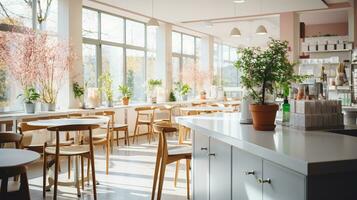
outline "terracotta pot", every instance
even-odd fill
[[[253,126],[256,130],[263,131],[273,131],[275,128],[275,123],[276,113],[278,109],[279,108],[277,104],[268,104],[264,105],[256,104],[250,104],[249,108],[251,112],[253,119]]]
[[[124,105],[128,105],[129,103],[129,98],[122,98],[122,104]]]

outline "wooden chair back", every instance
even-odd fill
[[[152,122],[154,121],[155,117],[155,110],[158,108],[155,106],[146,106],[144,107],[139,107],[135,108],[135,110],[137,113],[137,120],[139,120],[140,116],[144,116],[148,117],[150,114],[150,119],[148,119]]]
[[[22,139],[21,143],[22,147],[26,147],[25,148],[32,144],[33,140],[33,133],[31,133],[32,131],[45,130],[46,130],[47,127],[39,126],[32,126],[30,125],[26,122],[20,122],[18,125],[18,130],[21,135],[22,135]],[[47,141],[42,141],[45,142]]]
[[[159,139],[158,150],[162,152],[164,156],[165,155],[168,155],[168,148],[166,134],[168,133],[177,132],[178,130],[177,128],[173,127],[172,126],[170,123],[166,122],[157,122],[159,123],[154,123],[153,126],[154,132],[159,133]]]
[[[171,105],[165,105],[157,108],[168,116],[165,117],[168,117],[161,120],[167,121],[171,123],[172,123],[172,119],[173,109],[177,106]]]
[[[14,133],[9,133],[5,132],[7,133],[0,133],[0,149],[2,145],[8,143],[14,143],[17,149],[21,148],[20,147],[21,142],[22,138],[22,135]]]
[[[205,102],[193,103],[195,102],[191,103],[191,105],[195,107],[196,106],[203,106],[207,104]]]
[[[110,121],[109,124],[111,128],[114,127],[115,121],[115,111],[104,111],[102,112],[96,112],[95,115],[106,116],[110,117]]]

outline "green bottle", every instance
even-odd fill
[[[282,106],[283,110],[283,124],[288,124],[290,119],[290,105],[286,96],[284,99],[284,102]]]

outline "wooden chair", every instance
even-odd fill
[[[156,107],[154,106],[149,106],[147,107],[139,107],[135,108],[135,110],[137,113],[135,128],[134,130],[133,143],[135,142],[135,139],[138,140],[139,125],[140,126],[144,125],[147,126],[147,137],[150,144],[152,137],[153,133],[152,128],[152,126],[154,122],[155,115],[155,111]],[[143,115],[146,119],[142,119]]]
[[[47,130],[52,131],[56,133],[56,143],[55,147],[48,147],[45,142],[44,154],[43,152],[44,158],[43,167],[44,171],[43,178],[43,197],[45,198],[46,177],[47,161],[47,156],[52,155],[55,157],[54,160],[55,169],[54,174],[54,190],[53,199],[57,199],[58,176],[59,168],[59,156],[86,156],[90,158],[91,167],[92,171],[93,191],[93,195],[95,200],[97,199],[96,186],[95,170],[94,159],[94,155],[92,135],[92,130],[100,127],[98,125],[69,125],[65,126],[48,127]],[[71,132],[73,131],[77,132],[82,131],[89,131],[89,145],[80,145],[64,146],[60,146],[60,132]],[[76,179],[77,193],[79,193],[79,182],[77,177]]]
[[[17,199],[30,200],[29,183],[28,185],[27,171],[25,166],[18,166],[20,167],[2,168],[0,171],[1,186],[0,187],[0,199]],[[20,148],[21,144],[22,137],[20,134],[10,133],[0,133],[0,144],[11,143],[15,143],[16,148]],[[16,176],[20,175],[20,181],[10,181],[9,178],[14,177],[18,177]]]
[[[172,105],[163,105],[165,106],[161,106],[157,108],[161,112],[166,114],[165,118],[157,119],[154,120],[155,124],[157,122],[167,122],[171,124],[172,124],[172,119],[173,109],[176,107]]]
[[[167,122],[161,122],[159,123],[155,123],[153,126],[154,131],[159,133],[159,142],[157,152],[156,164],[155,168],[153,185],[152,190],[151,200],[154,200],[156,191],[157,182],[158,180],[158,189],[157,200],[160,200],[161,198],[162,189],[163,185],[166,166],[167,165],[182,159],[186,159],[187,193],[188,200],[190,196],[190,182],[189,175],[190,163],[192,155],[192,147],[180,145],[181,146],[176,146],[176,149],[169,149],[167,143],[166,134],[168,133],[177,131],[177,128],[173,127]]]
[[[128,128],[128,124],[119,124],[115,123],[115,112],[113,111],[103,111],[105,112],[100,112],[96,113],[96,115],[100,115],[109,116],[111,119],[109,124],[110,130],[112,133],[116,132],[116,138],[117,146],[119,146],[119,132],[124,132],[124,141],[125,145],[129,145],[129,139]],[[102,129],[107,129],[107,127],[105,126],[101,126]],[[112,135],[113,137],[113,134]]]
[[[195,107],[196,106],[204,106],[208,103],[204,102],[193,103],[195,102],[191,103],[191,105]]]

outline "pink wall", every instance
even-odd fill
[[[342,36],[348,35],[348,23],[333,23],[329,24],[322,24],[306,25],[305,30],[306,37],[318,36],[328,34]]]

